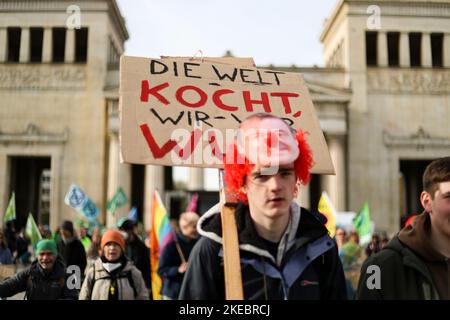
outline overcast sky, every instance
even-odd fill
[[[309,66],[316,65],[323,66],[322,47],[319,39],[324,19],[328,17],[338,0],[324,0],[316,1],[294,0],[117,0],[126,22],[130,37],[126,44],[126,54],[135,56],[158,57],[162,55],[179,56],[192,56],[200,49],[205,56],[223,56],[228,49],[236,56],[253,58],[258,65],[288,65]]]
[[[240,57],[253,57],[257,65],[267,65],[272,64],[282,66],[294,65],[301,66],[323,65],[322,46],[319,39],[324,21],[331,13],[338,0],[307,1],[303,0],[117,0],[131,37],[126,43],[126,54],[145,57],[174,56],[194,56],[200,49],[205,56],[223,56],[227,50]],[[205,188],[211,190],[218,189],[217,172],[213,169],[208,169],[205,173]],[[174,167],[174,179],[187,181],[187,168]]]

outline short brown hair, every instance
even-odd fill
[[[442,182],[450,181],[450,157],[444,157],[446,158],[441,158],[433,161],[427,166],[423,175],[423,186],[424,190],[430,194],[432,199],[433,199],[435,191],[438,189],[438,184]]]

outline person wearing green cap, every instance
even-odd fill
[[[10,297],[24,291],[26,292],[25,299],[32,300],[40,300],[77,299],[79,292],[75,289],[70,289],[66,284],[66,279],[68,275],[66,272],[66,267],[62,259],[58,256],[57,245],[53,240],[43,239],[36,244],[36,260],[32,262],[31,266],[17,274],[13,277],[0,284],[0,298]]]

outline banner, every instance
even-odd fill
[[[160,292],[162,287],[162,280],[157,272],[159,264],[159,256],[167,244],[174,239],[174,231],[172,227],[166,210],[157,190],[154,191],[151,215],[151,229],[150,233],[151,247],[151,266],[152,292],[154,300],[161,300],[161,296]]]
[[[34,219],[32,214],[30,213],[29,213],[27,221],[25,230],[25,234],[27,235],[31,242],[33,249],[35,249],[35,245],[36,245],[38,241],[42,239],[41,235]]]
[[[366,201],[361,208],[356,216],[353,220],[353,224],[359,236],[360,240],[360,245],[364,246],[364,245],[368,244],[371,240],[372,235],[373,231],[368,202]]]
[[[124,205],[128,202],[128,198],[126,197],[125,193],[121,187],[119,187],[113,197],[107,204],[107,210],[110,212],[114,215],[116,210]]]
[[[335,208],[330,199],[328,195],[325,191],[323,191],[318,204],[318,211],[324,215],[326,216],[327,220],[326,227],[329,231],[330,237],[334,237],[336,229],[336,216],[337,216]]]
[[[16,210],[15,197],[15,193],[13,192],[10,199],[9,203],[4,216],[4,222],[6,222],[11,221],[16,219]]]
[[[199,196],[198,193],[194,193],[194,194],[191,199],[186,209],[186,212],[195,212],[197,213],[198,200]]]
[[[221,168],[226,146],[233,141],[240,123],[249,116],[256,113],[270,113],[282,118],[293,128],[308,132],[307,139],[314,155],[313,173],[334,174],[334,170],[325,140],[308,90],[301,74],[255,68],[251,66],[231,65],[213,59],[200,61],[191,59],[173,58],[156,59],[122,56],[120,68],[120,134],[121,160],[127,163]]]
[[[136,207],[132,207],[128,214],[127,218],[133,221],[137,222],[138,220],[138,214],[137,209]]]
[[[75,209],[76,211],[90,220],[94,220],[98,217],[100,213],[98,209],[95,205],[87,196],[76,184],[72,184],[70,187],[68,192],[65,197],[65,203]]]

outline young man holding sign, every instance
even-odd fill
[[[308,183],[313,162],[310,149],[302,131],[295,132],[280,118],[267,114],[256,114],[251,116],[241,124],[238,139],[228,149],[224,167],[228,195],[232,195],[239,201],[236,211],[236,219],[244,299],[346,299],[346,294],[344,274],[337,252],[336,244],[329,236],[323,222],[316,216],[305,209],[298,206],[294,201],[298,194],[298,182]],[[220,211],[222,204],[218,204],[202,216],[198,224],[198,231],[202,237],[192,251],[181,290],[180,299],[225,299],[225,287],[223,263],[222,230]]]

